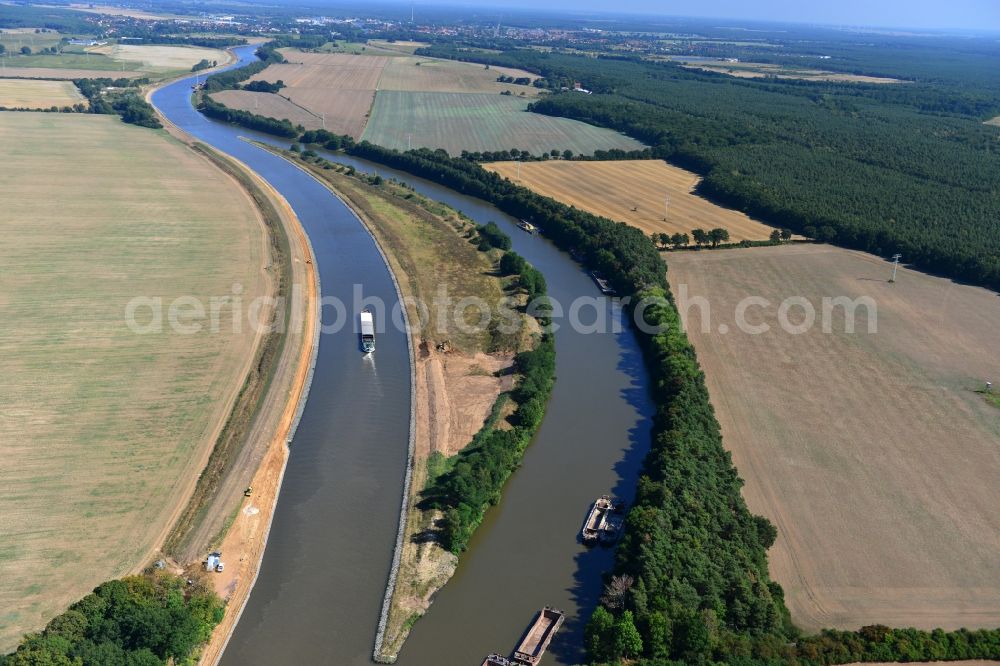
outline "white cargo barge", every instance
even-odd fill
[[[375,349],[375,332],[372,312],[366,309],[360,315],[360,338],[362,351],[366,354],[371,354]]]

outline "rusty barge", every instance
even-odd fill
[[[557,609],[547,606],[537,613],[532,623],[509,659],[499,654],[491,654],[482,662],[482,666],[534,666],[539,663],[552,640],[564,621],[564,613]]]
[[[525,666],[533,666],[540,661],[555,634],[563,622],[565,614],[561,611],[546,605],[537,615],[533,623],[516,649],[513,654],[513,664]]]

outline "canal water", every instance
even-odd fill
[[[545,274],[551,298],[567,310],[581,297],[579,320],[585,325],[602,320],[604,332],[587,331],[556,318],[557,382],[541,429],[504,491],[502,503],[489,512],[453,578],[414,628],[398,660],[404,666],[477,665],[489,651],[510,652],[539,608],[547,604],[566,611],[567,619],[546,656],[546,663],[568,666],[582,662],[582,626],[601,594],[601,574],[612,566],[611,550],[583,548],[577,537],[592,500],[607,492],[629,500],[648,441],[652,409],[639,350],[617,304],[602,298],[587,274],[548,241],[517,230],[513,220],[487,204],[410,175],[338,154],[325,157],[405,182],[423,194],[449,204],[481,223],[495,221],[511,235],[515,249]],[[380,335],[373,363],[360,359],[356,334],[352,328],[322,335],[313,386],[296,436],[258,582],[222,660],[224,664],[368,664],[392,556],[406,456],[409,419],[409,368],[405,336],[391,327]],[[371,238],[345,205],[298,168],[238,138],[245,135],[282,146],[285,142],[204,118],[190,107],[191,78],[155,92],[153,102],[171,121],[203,141],[245,162],[285,196],[301,220],[313,244],[325,296],[337,296],[349,303],[356,283],[363,293],[394,304],[396,296],[388,273]],[[237,50],[243,60],[253,59],[251,47]],[[337,315],[324,309],[326,324]]]

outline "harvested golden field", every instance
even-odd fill
[[[521,163],[510,162],[489,164],[485,167],[537,192],[587,211],[635,226],[647,233],[689,233],[696,228],[708,229],[719,227],[728,229],[732,241],[768,239],[774,229],[737,211],[720,207],[693,193],[699,179],[696,174],[658,160],[614,161],[585,161],[553,161]]]
[[[0,107],[12,108],[41,109],[53,106],[72,106],[79,103],[87,104],[87,101],[72,82],[68,81],[18,79],[0,79]]]
[[[5,198],[0,213],[0,266],[0,306],[5,321],[0,333],[3,378],[0,389],[0,523],[0,653],[12,647],[23,632],[36,629],[103,580],[123,575],[147,563],[179,508],[185,504],[246,375],[258,338],[244,317],[240,331],[232,330],[233,306],[219,301],[218,333],[184,301],[176,319],[180,325],[200,323],[203,330],[187,334],[170,325],[170,308],[177,297],[190,296],[211,312],[211,298],[232,295],[234,283],[241,285],[244,305],[273,287],[263,266],[267,244],[259,213],[246,193],[208,161],[162,132],[124,124],[112,116],[82,114],[0,113],[0,145],[5,146],[0,175]],[[155,327],[154,301],[136,311],[135,323],[149,326],[144,334],[129,327],[126,312],[132,298],[161,298],[162,328]]]
[[[188,71],[202,60],[215,61],[221,64],[230,60],[226,52],[218,49],[188,46],[142,45],[129,45],[115,44],[88,49],[88,53],[104,55],[117,62],[123,63],[126,68],[131,68],[135,63],[139,63],[137,68],[147,72],[160,73],[179,70]]]
[[[274,82],[281,79],[286,85],[278,94],[321,118],[325,118],[325,128],[333,132],[359,137],[363,131],[373,102],[379,79],[389,58],[381,56],[356,56],[345,54],[306,53],[295,51],[286,51],[285,56],[290,62],[271,66],[250,79]]]
[[[211,98],[231,108],[249,111],[259,115],[279,119],[286,119],[294,124],[301,125],[307,129],[318,129],[322,127],[322,120],[320,116],[311,112],[276,94],[241,90],[225,90],[210,94]]]
[[[499,93],[509,90],[513,95],[537,96],[541,91],[533,86],[498,83],[496,79],[501,75],[535,80],[538,76],[521,70],[502,67],[487,67],[478,64],[413,56],[393,58],[387,64],[378,85],[378,90],[421,92]]]
[[[412,55],[417,49],[429,46],[429,43],[425,42],[400,40],[392,41],[377,39],[368,40],[368,46],[385,51],[393,51],[405,55]]]
[[[1000,126],[1000,116],[993,118],[985,122],[985,124],[997,126]]]
[[[309,53],[286,49],[282,51],[287,61],[286,63],[271,65],[265,70],[251,78],[250,81],[261,80],[272,82],[281,79],[288,87],[305,88],[322,88],[352,90],[376,90],[383,69],[390,60],[386,56],[355,56],[350,54],[332,53]]]
[[[725,74],[739,78],[767,78],[790,79],[847,83],[894,84],[905,82],[899,79],[842,73],[809,68],[789,67],[779,65],[763,63],[743,62],[732,63],[726,62],[706,62],[701,61],[683,65],[689,69],[692,69]],[[683,61],[683,57],[676,59]]]
[[[896,284],[889,284],[891,264],[865,254],[818,244],[671,254],[668,275],[683,312],[685,298],[704,297],[712,309],[707,333],[697,304],[689,308],[687,328],[701,361],[726,444],[745,483],[744,494],[751,509],[772,519],[779,533],[770,555],[771,574],[783,587],[793,620],[808,631],[826,627],[855,629],[866,624],[954,629],[1000,626],[1000,428],[1000,411],[975,390],[1000,376],[996,344],[1000,321],[1000,299],[993,293],[901,268]],[[804,297],[816,311],[816,325],[797,335],[780,327],[779,304],[788,297]],[[871,317],[864,306],[857,309],[855,333],[845,333],[843,307],[827,318],[830,333],[823,332],[823,297],[871,298],[877,309]],[[749,325],[768,324],[771,331],[755,335],[736,330],[737,305],[748,296],[767,299],[771,305],[752,304],[745,317]],[[803,322],[803,306],[794,306],[787,317],[794,325]],[[877,322],[877,332],[869,334],[868,319]]]

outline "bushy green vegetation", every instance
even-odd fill
[[[493,248],[505,251],[511,248],[511,238],[501,230],[495,222],[490,222],[484,225],[477,225],[476,230],[480,238],[480,242],[479,249],[484,251]]]
[[[229,107],[210,98],[207,93],[240,88],[240,83],[252,77],[273,63],[285,62],[283,56],[276,50],[281,42],[272,41],[261,46],[256,53],[260,60],[245,66],[211,75],[206,80],[198,105],[198,110],[210,117],[281,137],[296,138],[303,132],[304,128],[293,124],[285,118],[280,120]],[[280,81],[274,84],[266,82],[254,82],[242,87],[247,90],[262,92],[275,92],[285,85]]]
[[[420,53],[529,69],[556,83],[581,81],[596,94],[558,93],[533,103],[531,110],[620,130],[654,147],[654,154],[705,176],[699,191],[720,203],[745,211],[772,224],[830,242],[883,255],[898,252],[919,268],[1000,290],[1000,155],[995,151],[996,131],[980,122],[1000,111],[1000,89],[982,75],[984,58],[995,71],[997,58],[980,52],[949,53],[944,66],[931,66],[901,49],[892,67],[856,66],[858,70],[900,76],[909,72],[913,81],[895,86],[773,80],[755,81],[684,69],[677,64],[616,57],[587,58],[525,49],[497,54],[458,50],[455,46],[439,45]]]
[[[323,129],[317,130],[310,130],[303,133],[299,139],[303,144],[318,144],[323,145],[326,149],[334,151],[351,148],[355,142],[353,138],[347,135],[338,135]]]
[[[148,83],[148,79],[119,79],[101,78],[99,79],[78,79],[73,82],[89,102],[89,111],[93,113],[120,115],[124,122],[154,129],[163,128],[155,110],[141,95],[139,86]],[[80,108],[81,112],[88,109]]]
[[[26,636],[13,654],[0,657],[0,666],[164,666],[169,663],[194,665],[197,661],[197,650],[210,636],[213,629],[223,618],[223,603],[211,589],[201,584],[188,585],[185,579],[160,572],[106,582],[51,621],[42,632]]]
[[[528,220],[542,228],[543,232],[566,250],[578,250],[589,266],[607,275],[620,294],[633,293],[639,285],[665,284],[663,263],[649,239],[637,228],[596,216],[520,187],[470,161],[449,157],[446,152],[423,149],[401,153],[363,141],[346,150],[349,154],[368,159],[433,180],[465,194],[486,200],[513,217]]]
[[[243,90],[254,92],[276,93],[285,86],[284,82],[280,79],[273,83],[261,80],[248,83],[242,86]]]

